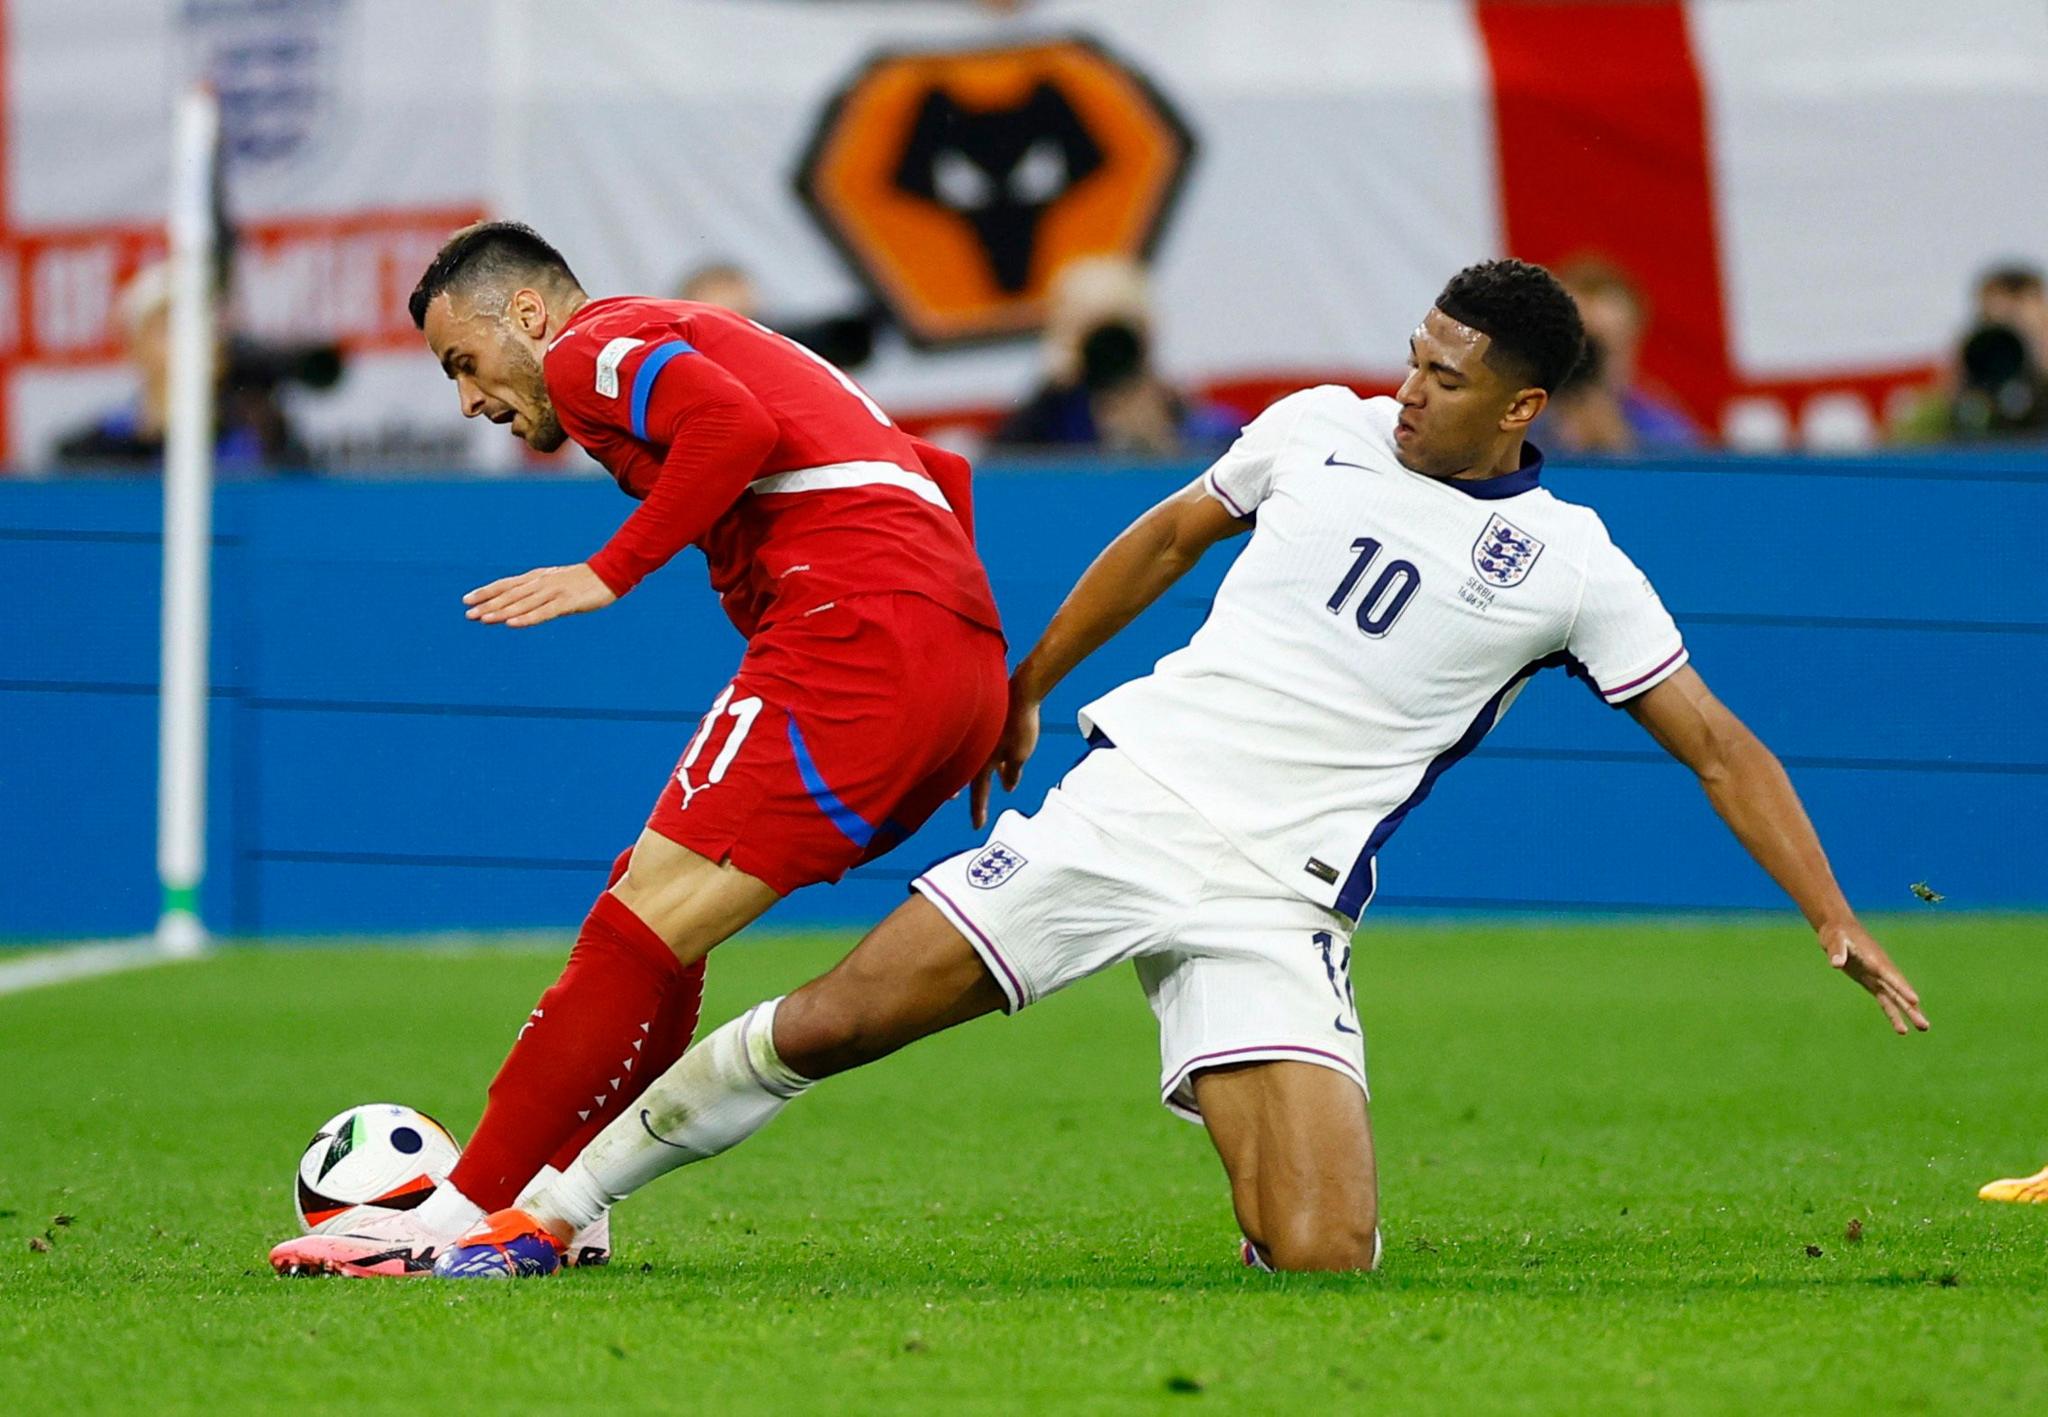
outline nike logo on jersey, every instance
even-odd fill
[[[1325,466],[1337,466],[1355,468],[1359,470],[1372,471],[1373,469],[1366,465],[1339,459],[1334,450],[1326,459]]]

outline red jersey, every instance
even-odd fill
[[[926,596],[976,624],[1001,630],[989,582],[973,548],[966,460],[903,433],[848,377],[805,347],[722,308],[691,302],[613,296],[584,304],[545,353],[542,373],[563,429],[642,504],[588,564],[620,596],[688,544],[702,548],[726,613],[743,635],[860,592],[908,592]]]

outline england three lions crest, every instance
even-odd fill
[[[976,888],[987,890],[997,888],[1028,863],[1026,858],[999,842],[993,842],[970,862],[967,868],[968,882]]]
[[[1545,543],[1516,528],[1496,513],[1472,548],[1472,560],[1476,570],[1486,582],[1497,587],[1512,587],[1524,580],[1542,552]]]

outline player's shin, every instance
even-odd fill
[[[793,1098],[812,1085],[782,1062],[772,1039],[778,999],[763,1003],[708,1035],[646,1089],[633,1109],[613,1120],[563,1173],[533,1199],[528,1211],[558,1236],[565,1238],[598,1219],[611,1205],[668,1171],[724,1152],[760,1130]]]

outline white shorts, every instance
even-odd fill
[[[1031,817],[1009,810],[998,819],[987,844],[933,865],[913,886],[946,915],[983,959],[1014,1012],[1066,986],[1126,960],[1133,962],[1161,1028],[1163,1102],[1177,1114],[1200,1121],[1190,1077],[1204,1068],[1260,1060],[1296,1060],[1326,1067],[1367,1088],[1364,1047],[1349,978],[1351,920],[1290,891],[1255,866],[1186,803],[1129,763],[1124,754],[1107,746],[1087,755]]]

